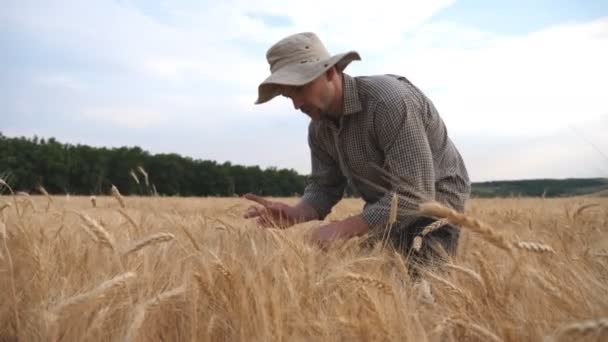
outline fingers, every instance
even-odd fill
[[[266,207],[271,205],[273,203],[261,197],[251,193],[248,193],[242,196],[247,199],[255,202]]]
[[[254,206],[250,206],[247,211],[244,215],[244,218],[249,219],[247,218],[251,218],[258,217],[264,214],[264,210]]]
[[[261,216],[257,218],[256,222],[258,226],[265,228],[273,227],[274,226],[272,221],[267,218],[269,217],[265,216]]]
[[[256,221],[257,225],[267,228],[268,227],[274,226],[274,222],[271,216],[265,208],[261,208],[253,206],[251,206],[244,215],[243,217],[247,219],[252,218],[257,218]]]
[[[281,203],[269,201],[261,197],[254,194],[249,193],[242,196],[263,206],[264,207],[251,206],[243,216],[245,218],[257,218],[256,223],[261,226],[266,228],[271,227],[279,227],[283,228],[291,225],[285,214],[285,205]]]

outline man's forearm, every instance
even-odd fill
[[[300,201],[294,208],[297,212],[297,219],[298,223],[301,223],[319,219],[319,215],[315,209],[305,201],[301,200]]]
[[[342,228],[344,234],[348,237],[358,236],[362,235],[366,233],[370,230],[370,225],[363,219],[361,214],[352,216],[342,221],[342,226],[345,228]]]

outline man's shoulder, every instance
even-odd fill
[[[367,75],[354,77],[356,81],[358,90],[360,95],[379,102],[391,102],[401,99],[405,96],[418,95],[415,94],[418,90],[406,77],[394,74],[383,74],[381,75]]]
[[[309,137],[312,137],[317,138],[319,134],[323,127],[323,124],[321,120],[311,120],[308,126],[308,131]]]

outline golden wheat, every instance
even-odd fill
[[[141,165],[137,167],[138,172],[140,172],[144,177],[144,182],[146,186],[149,186],[149,183],[148,174]]]
[[[124,341],[135,341],[141,327],[145,320],[147,312],[156,309],[160,306],[176,298],[184,295],[186,289],[184,285],[162,293],[161,293],[136,307],[135,314],[132,320],[127,333],[125,336]]]
[[[424,215],[444,218],[454,225],[464,227],[482,236],[487,241],[497,247],[510,253],[512,249],[511,244],[507,238],[488,225],[472,217],[463,214],[436,202],[428,202],[420,205],[419,212]]]
[[[154,245],[174,240],[175,236],[170,233],[156,233],[145,238],[135,243],[124,251],[123,254],[125,256],[136,252],[148,246]]]
[[[519,241],[514,244],[515,248],[516,247],[523,250],[526,250],[538,253],[549,253],[554,254],[555,250],[550,246],[542,243],[527,241]]]
[[[605,340],[601,337],[608,337],[608,318],[599,318],[601,319],[590,320],[569,324],[559,329],[555,335],[557,340],[560,341],[564,338],[568,338],[568,340],[573,340],[575,336],[582,336],[595,335],[594,340],[598,341]]]
[[[49,211],[29,209],[24,197],[18,198],[17,210],[4,210],[0,216],[0,288],[6,289],[0,296],[0,340],[100,341],[185,340],[208,341],[231,340],[418,340],[422,341],[493,340],[601,340],[607,336],[606,319],[570,324],[565,323],[601,316],[608,306],[606,297],[608,273],[604,255],[608,247],[604,212],[600,211],[578,213],[576,222],[564,214],[564,208],[580,208],[581,198],[546,199],[471,199],[462,217],[447,215],[457,222],[471,224],[474,228],[464,226],[457,255],[440,268],[416,268],[418,276],[413,277],[408,257],[378,243],[369,245],[365,236],[338,243],[324,250],[311,247],[307,240],[320,223],[312,222],[281,231],[258,229],[235,213],[246,206],[240,198],[132,198],[127,211],[120,206],[104,205],[115,198],[98,198],[98,208],[92,209],[88,197],[72,196],[70,201],[54,201]],[[346,198],[325,218],[327,223],[359,213],[364,202]],[[500,235],[513,252],[510,258],[494,247],[501,239],[491,235]],[[49,202],[46,196],[29,196],[38,209]],[[93,248],[79,229],[80,225],[101,248]],[[111,285],[114,278],[125,276],[124,285]],[[608,199],[596,198],[591,201],[603,207]],[[131,240],[129,231],[137,225],[136,240]],[[14,196],[4,196],[0,203],[16,200]],[[285,203],[296,204],[297,198],[284,198]],[[425,228],[419,240],[433,231]],[[528,253],[541,253],[531,258]]]
[[[102,245],[112,250],[115,250],[115,245],[114,240],[110,233],[97,222],[84,213],[77,213],[85,224],[85,228],[93,234],[95,240]]]
[[[111,279],[103,282],[93,289],[87,292],[73,296],[62,301],[48,310],[53,314],[58,315],[64,310],[70,307],[85,303],[86,302],[101,299],[110,291],[123,286],[128,282],[137,277],[137,275],[133,272],[127,272],[114,277]]]
[[[345,282],[347,284],[352,284],[365,286],[369,286],[373,287],[386,294],[391,294],[391,286],[383,281],[366,276],[357,274],[347,274],[341,277]]]
[[[132,178],[136,183],[137,184],[139,185],[140,183],[139,179],[136,174],[133,170],[129,170],[131,171],[129,173]]]
[[[112,195],[124,210],[125,206],[126,208],[124,200],[121,194],[116,186],[112,185],[111,188],[111,195]]]

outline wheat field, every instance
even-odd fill
[[[450,217],[471,227],[463,227],[458,255],[443,268],[423,273],[420,278],[410,279],[405,258],[379,243],[371,248],[362,247],[363,238],[352,239],[324,251],[308,243],[307,237],[320,222],[311,222],[283,230],[261,228],[241,217],[250,203],[240,198],[171,198],[149,197],[118,197],[34,196],[20,194],[0,197],[0,341],[395,341],[608,341],[608,199],[588,197],[556,199],[533,198],[473,199],[468,204],[465,217]],[[362,201],[348,198],[339,203],[327,220],[332,221],[360,212]],[[295,198],[279,199],[294,204]]]

